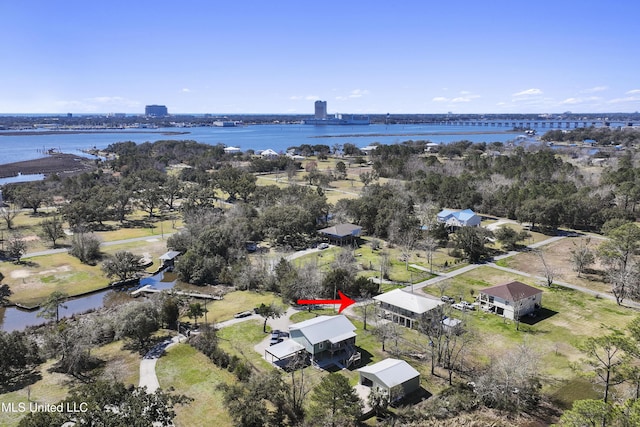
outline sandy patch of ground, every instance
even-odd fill
[[[30,271],[23,269],[19,269],[21,270],[15,270],[10,273],[10,277],[16,279],[21,279],[29,277],[32,273]]]
[[[29,277],[35,274],[41,275],[52,274],[71,271],[71,266],[67,265],[64,265],[57,268],[41,271],[36,272],[32,272],[26,269],[15,270],[10,273],[10,277],[14,279],[24,279]]]

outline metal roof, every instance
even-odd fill
[[[420,375],[419,372],[412,367],[405,361],[396,359],[388,358],[377,363],[358,369],[359,372],[375,376],[379,381],[387,387],[390,388],[408,381]]]
[[[344,315],[330,316],[323,315],[304,321],[289,326],[289,331],[299,330],[311,344],[315,344],[326,341],[337,342],[335,339],[345,336],[340,341],[357,335],[353,332],[357,329]]]
[[[330,227],[325,228],[318,231],[320,233],[338,237],[355,236],[359,235],[360,231],[361,231],[362,227],[353,224],[343,223],[345,224],[340,224]]]
[[[302,350],[304,350],[304,346],[293,340],[289,339],[284,341],[266,348],[265,351],[280,360],[287,357],[292,355]]]
[[[161,260],[171,260],[177,257],[182,252],[176,251],[169,251],[158,258]]]
[[[407,292],[400,289],[396,289],[373,297],[375,300],[386,303],[399,308],[418,314],[423,314],[439,306],[444,305],[442,301]]]

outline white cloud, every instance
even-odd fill
[[[636,94],[640,94],[640,89],[633,89],[635,90],[631,90],[627,92],[626,93],[626,94],[631,95]]]
[[[444,97],[434,97],[432,100],[432,101],[437,102],[447,102],[448,100],[448,98]]]
[[[289,100],[299,101],[300,100],[313,101],[320,100],[320,97],[319,97],[315,95],[309,95],[305,96],[297,95],[293,95],[289,97]]]
[[[184,88],[180,91],[183,93],[188,93],[192,91],[188,88]]]
[[[537,95],[541,95],[543,92],[539,89],[535,88],[531,88],[531,89],[524,90],[520,92],[518,92],[512,95],[513,96],[524,96]]]
[[[640,101],[640,96],[628,96],[630,97],[618,98],[607,101],[607,103],[611,104],[615,104],[631,102],[636,102]],[[640,92],[636,92],[636,93],[640,93]]]
[[[585,89],[580,92],[583,93],[592,93],[604,91],[608,89],[608,87],[606,86],[596,86],[596,87]]]
[[[369,91],[368,90],[354,89],[356,90],[352,90],[349,96],[349,98],[359,98],[365,95],[369,95]]]

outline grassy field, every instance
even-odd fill
[[[586,242],[587,237],[573,237],[559,240],[543,247],[542,252],[546,262],[556,271],[558,280],[584,287],[599,292],[606,293],[610,293],[610,285],[604,283],[604,274],[601,266],[598,262],[590,267],[589,271],[579,277],[572,267],[571,256],[571,251],[582,242]],[[531,274],[543,276],[544,268],[538,255],[530,252],[526,252],[500,261],[499,265],[519,270]],[[591,250],[596,251],[602,240],[598,239],[592,238],[589,244]]]
[[[95,234],[104,242],[108,242],[142,237],[161,238],[175,232],[183,226],[182,220],[175,214],[165,214],[149,219],[147,213],[137,211],[127,216],[127,221],[124,226],[116,221],[105,221],[104,226],[109,231],[96,231]],[[0,231],[5,239],[12,233],[18,233],[27,243],[27,252],[37,252],[47,250],[52,248],[51,242],[44,240],[39,236],[41,232],[40,222],[54,215],[53,209],[47,208],[34,215],[29,211],[21,211],[14,220],[14,225],[11,230],[7,229],[5,221],[0,223]],[[59,247],[67,247],[70,243],[69,236],[58,241]]]
[[[253,309],[263,303],[268,305],[274,302],[286,309],[287,305],[283,303],[281,298],[270,292],[259,293],[251,291],[236,291],[225,294],[223,300],[208,302],[207,307],[208,311],[207,316],[207,321],[211,323],[223,322],[221,321],[232,319],[236,313]],[[198,323],[204,322],[204,316],[198,318]],[[185,317],[180,321],[191,321],[192,319]]]
[[[39,304],[44,300],[54,291],[62,291],[70,295],[79,294],[106,286],[110,282],[103,274],[99,266],[90,266],[82,263],[76,258],[66,253],[58,253],[51,255],[27,258],[25,264],[17,264],[6,262],[2,263],[2,271],[6,278],[4,282],[9,285],[13,293],[11,301],[29,306]]]
[[[253,347],[269,335],[263,332],[263,322],[259,320],[249,320],[221,329],[218,334],[220,341],[220,347],[228,353],[239,357],[246,362],[256,370],[262,373],[273,367],[262,357],[264,356],[256,351]]]
[[[226,370],[217,367],[206,357],[188,344],[177,344],[167,350],[166,354],[157,361],[156,370],[160,386],[164,390],[170,390],[174,393],[185,395],[194,399],[190,404],[175,407],[176,415],[175,424],[179,426],[200,426],[209,425],[213,422],[218,426],[228,426],[233,425],[230,415],[226,410],[223,403],[222,393],[217,387],[221,384],[229,384],[236,381],[235,376]]]
[[[576,377],[569,364],[580,360],[584,356],[575,346],[588,337],[607,334],[607,327],[615,327],[623,329],[627,323],[638,314],[635,310],[619,307],[612,301],[594,297],[563,287],[555,286],[550,289],[543,287],[542,305],[544,309],[539,316],[521,323],[518,332],[514,322],[495,315],[481,312],[469,312],[465,314],[455,311],[450,314],[454,317],[464,317],[479,336],[476,356],[479,361],[497,357],[507,349],[523,342],[538,350],[545,375],[556,380],[547,382],[546,387],[552,391],[558,386],[557,381],[568,381]],[[482,267],[448,280],[447,294],[456,297],[462,297],[468,301],[472,301],[471,290],[475,296],[483,288],[516,280],[534,286],[538,285],[535,280],[486,267]],[[425,287],[425,291],[437,295],[438,289]]]

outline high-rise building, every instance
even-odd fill
[[[145,108],[145,114],[146,116],[155,117],[163,117],[168,116],[168,111],[166,106],[162,105],[147,105]]]
[[[327,117],[327,103],[328,102],[319,100],[315,102],[315,119],[326,119]]]

